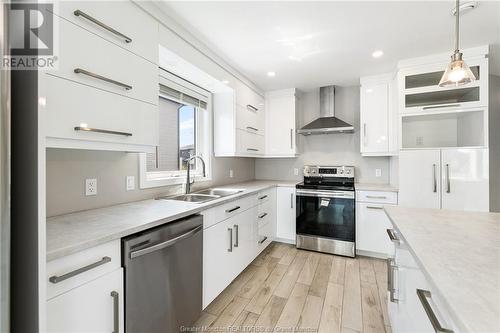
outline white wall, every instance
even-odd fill
[[[82,210],[86,210],[140,200],[150,199],[161,195],[177,193],[183,190],[182,186],[170,186],[147,189],[138,189],[139,173],[138,153],[58,149],[47,149],[46,185],[47,197],[47,216],[54,216]],[[212,158],[213,174],[212,181],[208,182],[195,183],[193,190],[206,187],[250,180],[254,178],[255,171],[253,159],[243,158]],[[84,185],[86,178],[97,178],[97,196],[85,196]],[[126,176],[135,176],[136,184],[136,190],[126,192]],[[229,169],[234,170],[234,178],[229,178]]]
[[[337,117],[355,126],[355,132],[351,134],[343,133],[323,135],[314,135],[305,137],[301,135],[297,136],[300,149],[300,157],[293,159],[257,159],[255,165],[256,179],[302,180],[302,169],[304,165],[312,164],[321,165],[355,165],[356,177],[358,182],[389,183],[389,157],[364,157],[360,156],[359,115],[359,86],[353,87],[336,87],[335,113]],[[309,92],[303,93],[299,101],[300,105],[298,119],[300,127],[315,119],[319,116],[319,88]],[[382,177],[375,177],[375,169],[382,169]],[[293,169],[299,168],[299,174],[294,176]]]

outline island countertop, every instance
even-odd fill
[[[445,302],[451,315],[458,325],[471,332],[500,332],[500,213],[467,212],[446,210],[393,207],[385,207],[386,212],[394,226],[406,243],[424,274],[435,289],[439,291],[441,297]]]

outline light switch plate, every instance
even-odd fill
[[[295,176],[297,176],[299,173],[299,169],[298,168],[294,168],[293,171]]]
[[[234,173],[232,169],[230,169],[229,172],[229,177],[232,178],[234,177]]]
[[[381,177],[382,173],[382,170],[380,169],[376,169],[375,172],[375,176],[377,177]]]
[[[133,176],[127,176],[126,179],[126,190],[128,191],[135,190],[135,177]]]
[[[90,179],[86,179],[85,182],[85,195],[88,196],[92,196],[97,195],[97,180],[96,178],[92,178]]]

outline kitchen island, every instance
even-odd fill
[[[397,305],[400,311],[417,296],[415,290],[407,288],[401,284],[409,283],[413,268],[404,267],[398,260],[405,261],[398,252],[403,253],[407,250],[416,264],[416,270],[420,270],[425,278],[427,287],[432,290],[432,300],[436,299],[442,309],[431,309],[442,314],[437,316],[438,320],[444,318],[443,328],[461,332],[500,332],[500,214],[496,213],[468,212],[444,210],[395,207],[384,207],[394,227],[396,237],[400,240],[396,246],[396,254],[395,263],[397,272],[409,275],[404,278],[397,278],[399,285],[393,288],[405,291],[397,292],[395,298],[401,298]],[[412,308],[412,313],[420,311],[425,300],[419,299],[417,311]],[[409,314],[418,323],[417,315]],[[429,315],[422,311],[427,320]],[[453,327],[444,327],[446,323]],[[403,310],[409,310],[410,306]]]

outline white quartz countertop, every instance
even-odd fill
[[[266,181],[254,181],[221,186],[216,188],[232,188],[244,190],[243,192],[203,203],[193,203],[170,200],[146,200],[68,214],[47,218],[47,261],[52,260],[117,239],[187,216],[198,213],[209,208],[252,194],[265,189],[277,186],[295,186],[297,182],[264,180]]]
[[[398,192],[398,188],[390,184],[385,184],[365,183],[355,183],[355,189],[357,190],[372,191],[379,191],[394,192]]]
[[[385,207],[386,212],[396,229],[403,238],[424,273],[433,287],[439,292],[441,297],[448,305],[450,314],[456,322],[464,331],[475,332],[500,332],[500,214],[443,210],[394,207]]]

